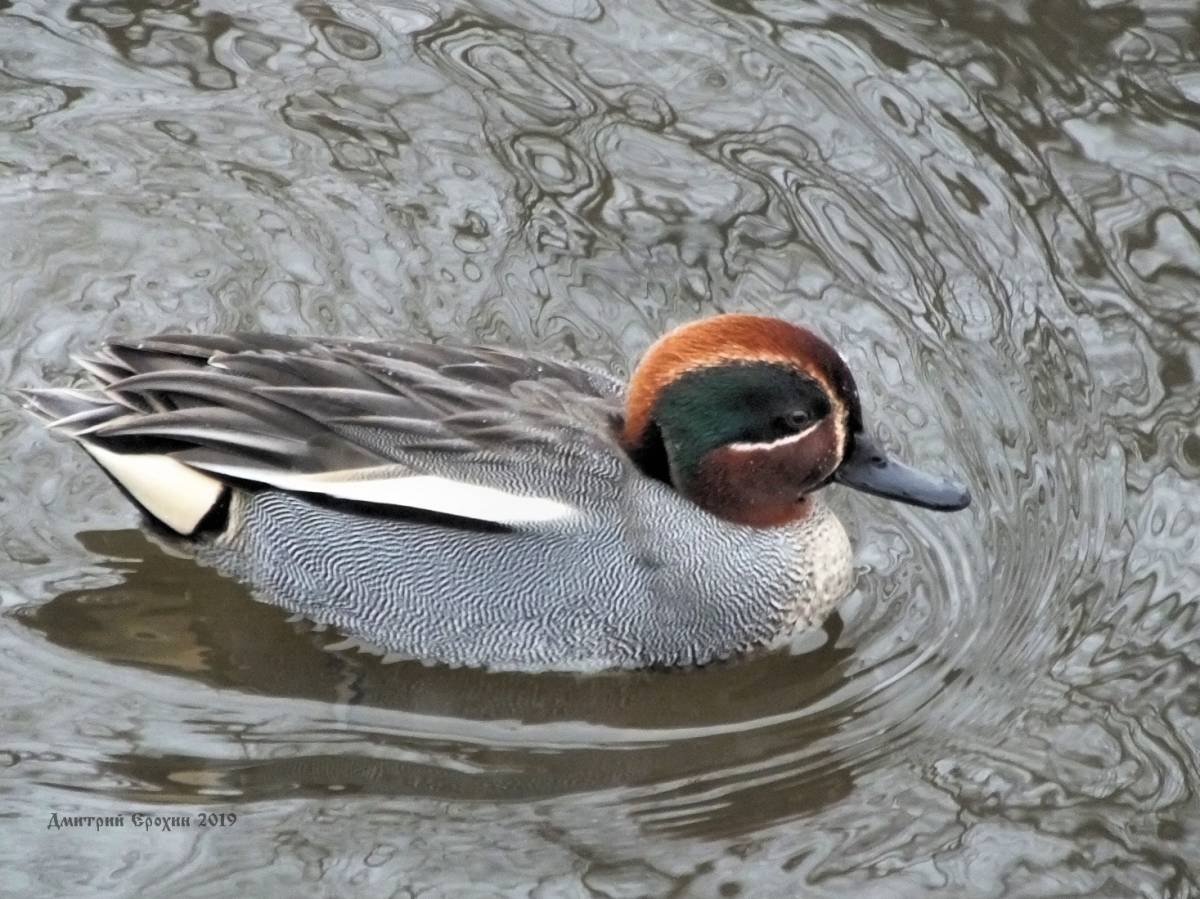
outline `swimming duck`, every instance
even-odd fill
[[[27,406],[79,443],[157,527],[191,546],[198,559],[250,584],[261,597],[397,654],[432,662],[526,670],[568,670],[699,665],[778,641],[824,620],[851,587],[851,548],[845,530],[817,492],[831,481],[930,509],[958,510],[970,503],[965,488],[891,460],[867,434],[855,382],[843,357],[812,331],[775,318],[726,313],[681,326],[651,345],[626,387],[619,380],[576,364],[501,349],[252,334],[114,339],[80,363],[96,383],[92,388],[24,391]]]

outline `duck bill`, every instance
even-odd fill
[[[862,431],[852,437],[852,448],[832,477],[835,481],[867,493],[925,508],[942,511],[956,511],[968,507],[971,495],[964,486],[950,480],[929,475],[893,459]]]

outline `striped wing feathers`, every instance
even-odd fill
[[[79,363],[95,382],[96,388],[27,391],[26,405],[79,442],[132,497],[153,516],[180,533],[192,533],[232,481],[395,509],[415,509],[511,526],[523,526],[570,518],[584,502],[610,495],[626,464],[614,437],[621,387],[615,380],[569,364],[492,350],[380,342],[313,340],[272,335],[164,336],[137,342],[113,341]]]

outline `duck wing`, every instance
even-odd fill
[[[79,442],[150,514],[182,534],[192,533],[230,484],[267,487],[377,507],[398,515],[417,510],[512,527],[566,520],[613,497],[633,466],[617,442],[623,387],[615,378],[568,363],[489,348],[241,334],[214,336],[164,335],[140,341],[112,340],[94,355],[78,360],[96,383],[95,388],[26,391],[26,404]]]

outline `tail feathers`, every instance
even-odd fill
[[[135,373],[134,369],[125,362],[113,354],[107,346],[89,356],[72,356],[72,360],[91,376],[99,386],[106,386],[131,375]]]
[[[19,402],[26,408],[76,440],[120,487],[152,518],[181,535],[192,535],[223,500],[228,488],[217,478],[189,467],[165,454],[115,452],[87,438],[86,433],[128,414],[130,410],[103,392],[65,388],[23,390],[15,392]]]
[[[14,392],[22,406],[49,423],[49,427],[64,427],[83,416],[107,413],[115,417],[127,410],[123,407],[115,404],[112,398],[101,392],[68,388],[53,388],[49,389],[25,389]],[[97,419],[91,419],[91,424]],[[68,428],[68,433],[74,432]]]

